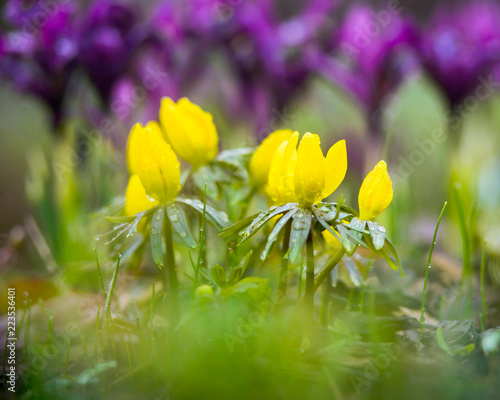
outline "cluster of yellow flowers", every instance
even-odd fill
[[[145,127],[137,123],[130,132],[127,148],[127,163],[131,175],[126,193],[126,215],[134,215],[159,204],[167,204],[175,199],[181,188],[180,177],[180,166],[177,156],[191,164],[194,171],[213,160],[218,155],[218,134],[211,115],[184,97],[176,103],[171,98],[163,98],[158,122],[149,122]],[[278,130],[269,135],[255,151],[249,163],[250,183],[256,190],[267,195],[270,201],[276,205],[296,203],[305,208],[313,206],[332,194],[343,181],[347,170],[347,154],[345,141],[341,140],[332,146],[325,157],[321,149],[319,136],[315,134],[305,133],[299,143],[299,133],[291,130]],[[360,220],[373,220],[390,204],[393,195],[391,182],[385,161],[380,161],[366,177],[359,192],[359,200]]]
[[[266,194],[274,204],[297,203],[302,206],[309,207],[320,202],[332,194],[342,182],[346,174],[347,168],[347,157],[346,144],[344,140],[339,141],[332,146],[325,157],[321,149],[319,135],[307,133],[303,136],[297,149],[299,133],[288,130],[278,130],[269,135],[256,150],[250,161],[251,184],[258,190]],[[360,214],[360,219],[372,221],[387,208],[393,197],[392,183],[388,173],[385,161],[380,161],[366,177],[361,187],[358,198]]]
[[[180,165],[177,156],[190,164],[194,170],[208,163],[215,158],[218,152],[218,134],[211,114],[202,110],[199,106],[192,103],[186,98],[182,98],[176,103],[168,97],[162,100],[159,116],[160,123],[153,121],[144,126],[136,123],[130,133],[127,146],[127,163],[130,174],[130,178],[126,193],[126,202],[125,211],[127,215],[131,216],[160,204],[166,204],[174,200],[181,188],[180,177]]]

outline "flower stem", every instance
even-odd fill
[[[314,250],[312,232],[310,232],[307,239],[306,246],[306,275],[305,292],[304,296],[306,313],[308,314],[311,324],[313,319],[314,303],[315,282],[314,281]]]
[[[166,265],[169,289],[170,293],[170,308],[172,316],[174,323],[178,321],[179,317],[179,298],[178,281],[176,269],[175,258],[173,244],[173,239],[172,228],[170,220],[166,217],[164,225],[164,228],[166,244]]]
[[[321,312],[320,317],[321,325],[326,326],[324,327],[328,326],[329,320],[329,306],[330,292],[332,283],[331,279],[331,275],[328,275],[325,280],[323,284],[322,297]]]
[[[284,229],[284,233],[282,245],[282,257],[280,267],[279,277],[278,296],[278,303],[281,307],[281,303],[286,297],[287,289],[287,285],[288,269],[289,261],[287,255],[289,248],[289,244],[291,228],[291,222],[288,222]]]
[[[333,269],[340,261],[344,255],[345,251],[343,247],[335,254],[335,255],[325,266],[320,273],[319,273],[314,281],[314,292],[320,287],[322,283],[325,279],[330,273]]]

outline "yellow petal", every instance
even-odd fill
[[[173,200],[180,189],[180,166],[176,156],[170,145],[164,139],[159,124],[155,122],[150,122],[143,130],[141,141],[138,144],[138,174],[147,194],[163,203],[167,203]]]
[[[129,180],[126,192],[125,212],[127,216],[133,216],[141,212],[149,209],[157,205],[158,201],[150,199],[146,194],[144,187],[141,182],[139,177],[137,174],[131,176]]]
[[[328,247],[335,252],[336,252],[341,249],[341,244],[337,238],[329,231],[325,229],[322,233],[324,239]]]
[[[132,128],[129,134],[126,153],[127,157],[127,162],[129,173],[132,175],[137,173],[137,155],[138,143],[141,139],[142,133],[142,129],[143,129],[141,125],[137,123]]]
[[[273,157],[282,143],[290,138],[293,132],[292,130],[284,129],[282,130],[277,130],[270,134],[258,147],[252,156],[249,164],[250,182],[253,187],[257,189],[263,188],[267,183],[270,169]]]
[[[293,175],[297,161],[295,149],[298,141],[298,132],[295,132],[290,139],[283,142],[276,152],[271,163],[268,185],[268,194],[275,205],[276,204],[285,204],[289,202],[295,202]]]
[[[387,166],[385,161],[380,161],[369,174],[365,177],[360,190],[358,198],[360,213],[360,219],[367,220],[373,220],[388,207],[392,200],[393,196],[392,183],[389,175],[387,172]]]
[[[202,110],[198,105],[192,103],[186,98],[182,98],[176,103],[171,99],[166,97],[162,99],[160,111],[160,121],[167,140],[179,157],[188,162],[196,169],[206,164],[214,158],[218,152],[218,134],[211,114]]]
[[[321,200],[321,196],[325,183],[325,173],[326,161],[321,149],[319,136],[311,133],[306,133],[303,137],[299,145],[297,152],[297,163],[294,174],[295,192],[297,198],[300,204],[305,206],[309,206]]]
[[[338,187],[342,182],[345,177],[347,169],[347,158],[346,143],[344,139],[334,144],[329,150],[326,157],[326,173],[324,189],[321,194],[322,199],[323,199],[331,195]]]

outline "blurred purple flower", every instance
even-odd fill
[[[77,35],[72,28],[71,21],[75,13],[75,7],[70,1],[63,4],[37,1],[28,7],[25,1],[11,0],[6,5],[4,12],[5,20],[17,28],[3,36],[3,55],[0,60],[0,74],[9,77],[13,82],[15,86],[24,91],[30,92],[42,98],[52,110],[53,121],[56,126],[61,122],[64,96],[70,77],[71,72],[74,68],[74,62],[77,52]]]
[[[322,74],[336,83],[355,99],[363,107],[372,134],[380,134],[380,108],[385,97],[392,94],[399,86],[402,81],[417,68],[418,63],[415,51],[417,44],[417,34],[413,22],[408,18],[401,15],[401,10],[389,8],[377,11],[365,4],[359,4],[350,8],[345,16],[339,29],[335,33],[332,46],[334,50],[333,55],[316,54],[313,60],[316,64],[317,68]]]
[[[446,8],[442,7],[436,12],[429,25],[424,31],[422,39],[421,51],[424,64],[430,73],[442,88],[451,106],[459,103],[469,94],[477,88],[480,83],[479,77],[487,78],[500,59],[500,7],[496,2],[488,0],[475,0],[461,5],[453,4],[447,4]]]

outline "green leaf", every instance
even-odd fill
[[[443,334],[443,329],[441,326],[437,328],[436,335],[437,342],[440,348],[446,352],[446,353],[451,354],[451,350],[445,340]]]
[[[214,281],[219,287],[223,287],[227,286],[226,273],[223,267],[219,265],[216,265],[212,267],[211,272],[212,277]]]
[[[355,251],[357,247],[357,244],[353,242],[350,238],[350,234],[348,230],[345,228],[343,224],[338,224],[337,227],[337,231],[339,232],[340,236],[340,242],[346,251],[346,253],[350,258]]]
[[[282,229],[285,225],[295,214],[298,210],[293,208],[291,211],[282,216],[276,224],[268,238],[265,248],[261,255],[261,260],[265,260],[272,246],[277,239],[278,236]]]
[[[349,258],[347,257],[343,259],[343,263],[347,270],[350,278],[353,284],[358,287],[362,284],[364,280],[360,273],[358,268],[354,261],[353,261]]]
[[[340,241],[341,239],[338,233],[334,229],[333,231],[332,227],[326,222],[330,220],[325,220],[323,217],[322,212],[318,210],[313,208],[313,213],[316,218],[316,219],[323,228],[333,234],[335,238],[336,238]]]
[[[137,217],[133,216],[106,216],[105,218],[109,221],[115,224],[126,223],[132,223],[135,219]]]
[[[229,227],[231,223],[229,219],[225,213],[217,210],[207,204],[206,207],[206,216],[209,222],[219,231]],[[177,198],[177,202],[185,204],[191,207],[203,215],[204,203],[198,199],[182,198]]]
[[[290,251],[289,256],[290,262],[294,263],[298,262],[302,253],[302,250],[309,234],[311,228],[312,218],[312,212],[308,209],[298,209],[296,213],[293,216],[292,229],[291,227],[289,246]]]
[[[243,267],[241,267],[239,266],[232,269],[227,280],[227,281],[229,285],[233,285],[240,281],[241,277],[242,278],[244,271]]]
[[[250,225],[248,228],[241,232],[240,236],[244,236],[237,245],[241,245],[258,232],[267,222],[273,218],[290,210],[296,207],[296,204],[292,203],[277,207],[274,207],[259,214]]]
[[[230,241],[227,239],[235,238],[236,241],[236,236],[239,236],[241,231],[249,226],[252,222],[261,213],[256,213],[232,225],[227,228],[223,229],[219,235],[227,241]]]
[[[163,235],[163,224],[165,211],[163,207],[158,207],[152,218],[150,232],[150,238],[152,254],[154,261],[161,270],[164,266]]]
[[[195,240],[187,223],[186,217],[184,212],[178,204],[174,203],[171,203],[166,206],[166,211],[169,219],[174,229],[186,245],[193,249],[199,248]]]
[[[378,250],[382,249],[385,243],[386,234],[386,230],[385,227],[381,226],[377,223],[369,221],[367,223],[371,237],[373,245],[376,250]]]
[[[452,354],[454,355],[465,356],[469,354],[475,349],[475,346],[472,342],[471,344],[452,350],[451,353]]]
[[[351,221],[346,226],[350,229],[356,231],[360,233],[367,233],[366,228],[365,230],[366,225],[366,221],[360,220],[356,217],[355,217],[351,219]],[[360,237],[360,236],[361,235],[357,236]]]
[[[201,167],[193,173],[193,180],[195,184],[198,189],[204,192],[205,190],[205,184],[207,187],[207,195],[214,199],[219,199],[219,189],[217,183],[220,180],[218,175],[210,165],[206,165]]]
[[[382,250],[386,249],[391,253],[395,260],[397,268],[399,271],[403,279],[405,277],[405,273],[404,273],[400,259],[394,246],[390,240],[386,238],[384,247]]]

